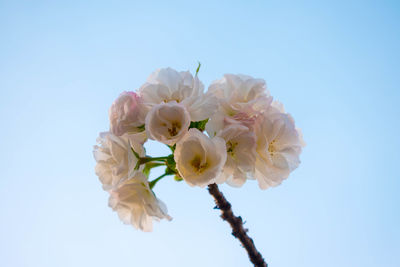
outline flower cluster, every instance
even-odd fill
[[[97,162],[96,172],[105,190],[110,193],[109,206],[116,211],[123,222],[145,231],[151,231],[153,220],[170,219],[165,204],[157,198],[153,191],[155,184],[165,176],[174,175],[176,181],[185,181],[188,185],[202,187],[215,183],[225,183],[239,188],[249,179],[257,180],[261,189],[279,185],[300,164],[299,155],[304,144],[300,130],[296,128],[293,118],[284,110],[283,105],[273,100],[266,88],[265,81],[248,76],[227,74],[221,79],[213,82],[205,93],[203,84],[197,75],[193,76],[190,72],[179,72],[170,68],[155,70],[137,92],[123,92],[114,102],[109,110],[110,128],[109,132],[101,133],[94,148],[94,157]],[[143,146],[147,139],[156,140],[170,147],[171,155],[159,157],[147,157]],[[165,174],[151,181],[149,179],[151,169],[162,165],[166,167]]]

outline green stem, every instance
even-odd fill
[[[157,167],[161,166],[165,166],[165,163],[151,162],[147,163],[146,162],[144,169],[143,168],[143,173],[148,177],[149,177],[151,169]]]
[[[153,168],[161,166],[165,166],[165,163],[157,162],[150,162],[145,165],[149,168]]]
[[[139,159],[135,167],[135,170],[139,169],[140,165],[145,164],[149,162],[157,161],[166,162],[168,158],[168,156],[164,156],[166,157],[149,157],[137,158]]]
[[[161,166],[168,162],[166,161],[172,156],[173,158],[173,154],[169,155],[170,156],[158,157],[140,157],[138,153],[131,147],[131,150],[135,156],[138,160],[136,166],[135,165],[135,170],[138,170],[140,166],[140,165],[145,164],[149,163],[147,162],[160,161],[164,163],[159,165]]]
[[[148,157],[140,158],[140,161],[143,163],[145,163],[153,161],[163,161],[168,159],[168,156],[164,156],[166,157]]]
[[[149,182],[149,186],[151,190],[152,189],[158,181],[162,179],[164,177],[171,174],[167,173],[164,173],[164,174],[153,180],[154,181]]]

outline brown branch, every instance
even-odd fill
[[[241,243],[247,252],[251,262],[257,267],[267,267],[267,264],[260,253],[257,250],[252,239],[246,234],[248,230],[243,227],[243,222],[241,217],[239,215],[238,217],[233,214],[230,203],[226,199],[216,184],[208,185],[208,190],[210,194],[214,197],[217,209],[218,207],[221,211],[221,218],[229,223],[232,229],[232,235],[239,239]]]

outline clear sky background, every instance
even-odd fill
[[[107,196],[94,173],[93,145],[99,132],[108,129],[108,108],[121,91],[137,89],[154,69],[164,67],[195,71],[198,60],[203,64],[199,76],[206,85],[226,73],[242,73],[265,79],[274,98],[283,102],[303,131],[307,146],[301,156],[302,163],[281,186],[262,192],[252,180],[239,189],[222,186],[222,190],[233,205],[234,211],[245,219],[251,236],[271,267],[345,267],[400,266],[399,129],[400,117],[400,6],[398,1],[279,1],[139,1],[0,1],[0,265],[5,267],[128,266],[211,266],[251,266],[245,252],[231,235],[229,225],[220,219],[211,197],[206,190],[165,179],[156,186],[156,193],[167,205],[174,221],[155,223],[153,233],[143,233],[123,224],[107,205]],[[152,144],[148,148],[153,155],[165,155],[167,151],[164,146]]]

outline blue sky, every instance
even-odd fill
[[[173,266],[251,266],[244,251],[231,235],[228,225],[220,219],[206,190],[165,179],[156,186],[156,193],[167,205],[174,221],[155,223],[154,233],[142,233],[122,224],[107,205],[107,197],[95,175],[92,147],[99,132],[108,129],[107,109],[121,91],[137,89],[154,69],[169,66],[179,70],[195,70],[198,60],[202,63],[200,78],[206,85],[226,73],[242,73],[265,79],[274,98],[283,102],[303,132],[307,145],[301,157],[302,163],[281,186],[263,191],[252,181],[239,189],[222,186],[222,190],[233,205],[235,213],[245,218],[249,233],[271,267],[399,266],[400,234],[399,160],[400,6],[397,1],[164,1],[157,2],[111,1],[0,1],[0,143],[2,150],[0,154],[0,256],[3,266]],[[154,155],[168,153],[165,147],[151,143],[147,149]]]

